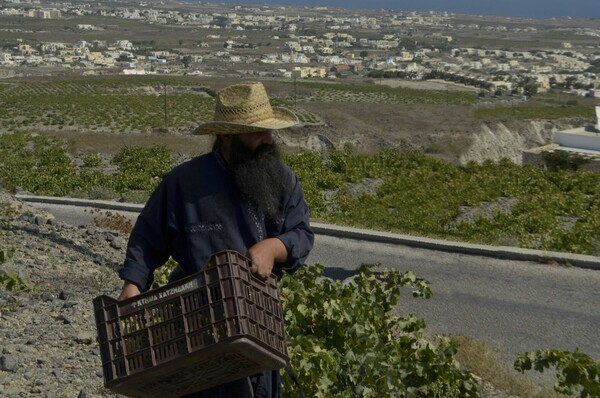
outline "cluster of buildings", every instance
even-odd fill
[[[107,8],[89,3],[58,3],[42,5],[34,0],[4,0],[0,5],[0,15],[33,18],[54,19],[88,15],[135,20],[146,24],[190,26],[205,30],[204,42],[191,50],[151,51],[139,49],[127,38],[110,43],[97,40],[68,43],[20,41],[17,46],[0,48],[0,67],[55,66],[88,70],[109,69],[108,73],[150,73],[199,74],[224,69],[277,76],[311,78],[338,77],[345,74],[366,74],[377,71],[420,79],[434,71],[441,72],[444,79],[465,77],[485,83],[488,89],[504,92],[522,89],[524,80],[540,91],[559,85],[588,94],[600,86],[600,77],[593,66],[600,66],[600,56],[592,51],[580,52],[570,42],[563,42],[561,48],[519,51],[464,47],[458,44],[451,33],[467,29],[488,32],[536,33],[536,27],[497,24],[489,25],[455,23],[454,15],[446,13],[382,13],[370,16],[338,12],[327,12],[327,8],[306,10],[281,7],[252,7],[234,6],[203,10],[200,4],[195,11],[183,11],[140,3],[135,7],[119,7]],[[243,32],[266,31],[277,45],[262,47]],[[600,38],[600,29],[578,28],[578,33]],[[78,24],[77,29],[87,33],[104,28],[91,24]],[[260,47],[254,56],[244,50]]]

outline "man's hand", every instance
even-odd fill
[[[248,255],[252,263],[252,272],[262,278],[268,278],[272,271],[273,267],[276,262],[282,263],[286,261],[288,256],[287,248],[285,246],[282,241],[276,238],[268,238],[253,245],[248,251]]]
[[[141,291],[138,285],[130,281],[125,281],[121,292],[118,298],[118,301],[125,300],[125,299],[139,295]]]

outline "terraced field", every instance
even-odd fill
[[[449,92],[442,90],[421,90],[399,87],[394,88],[381,85],[361,85],[318,83],[303,83],[300,84],[315,90],[314,100],[326,102],[349,102],[372,103],[399,104],[434,104],[467,105],[475,103],[477,98],[476,94],[471,92]]]
[[[479,132],[482,124],[488,123],[492,130],[498,121],[540,119],[593,118],[593,107],[582,99],[570,100],[575,106],[564,106],[565,99],[542,95],[523,103],[507,105],[500,100],[481,107],[475,92],[431,89],[431,83],[426,82],[425,89],[398,85],[392,87],[358,77],[332,81],[271,79],[262,79],[275,106],[283,106],[295,111],[304,129],[297,129],[292,147],[319,149],[319,142],[339,149],[349,145],[371,154],[392,147],[420,149],[450,161],[459,161],[461,154],[470,147],[473,135]],[[141,143],[137,134],[142,133],[145,141],[166,142],[178,148],[184,147],[171,141],[177,136],[188,135],[198,123],[212,120],[215,93],[225,86],[249,78],[173,76],[75,76],[63,79],[40,77],[27,80],[7,79],[0,82],[0,133],[22,131],[69,137],[70,147],[88,151],[100,140],[114,152],[131,140]],[[202,148],[212,145],[208,140],[202,143]],[[154,133],[170,132],[168,139],[164,134]]]
[[[38,82],[20,82],[3,85],[0,92],[0,124],[5,131],[12,131],[22,129],[98,131],[123,133],[134,132],[147,132],[166,127],[173,130],[183,129],[188,130],[199,122],[211,119],[215,101],[208,93],[209,89],[190,79],[164,79],[130,78],[110,80],[102,79]]]

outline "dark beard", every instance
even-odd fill
[[[246,147],[237,137],[233,137],[229,153],[230,169],[235,184],[242,194],[259,208],[273,221],[278,221],[282,215],[282,205],[281,201],[283,193],[287,190],[288,183],[276,144],[264,144],[253,150]]]

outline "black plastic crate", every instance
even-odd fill
[[[97,297],[93,300],[105,385],[112,392],[135,397],[159,397],[176,396],[202,390],[269,369],[280,369],[288,360],[282,309],[275,275],[263,280],[250,273],[250,259],[234,251],[225,251],[214,254],[199,272],[175,282],[120,302],[106,295]]]

